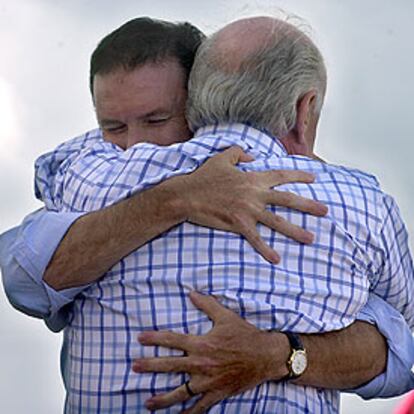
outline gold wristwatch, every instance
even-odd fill
[[[289,372],[284,379],[285,380],[295,379],[301,376],[305,371],[308,365],[307,354],[299,335],[294,333],[284,332],[288,338],[291,348],[291,353],[289,358],[287,362],[287,365]]]

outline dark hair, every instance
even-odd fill
[[[89,86],[93,96],[93,81],[96,74],[107,74],[117,69],[122,68],[126,70],[131,70],[148,62],[158,62],[170,58],[176,58],[184,69],[187,77],[191,70],[196,52],[205,36],[199,29],[189,23],[174,23],[145,17],[141,17],[129,21],[102,39],[92,54],[90,64],[90,71]]]

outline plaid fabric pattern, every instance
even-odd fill
[[[66,413],[136,413],[144,411],[143,403],[152,395],[174,389],[186,380],[182,374],[136,374],[131,371],[132,360],[137,357],[180,355],[177,351],[159,348],[141,347],[135,338],[144,330],[171,330],[184,333],[203,334],[211,328],[211,322],[187,299],[190,290],[216,295],[221,302],[261,329],[275,329],[306,333],[315,333],[341,329],[353,322],[371,290],[389,302],[404,315],[410,326],[414,327],[413,268],[405,229],[395,202],[381,191],[375,178],[360,171],[322,163],[300,156],[289,156],[276,138],[241,123],[203,128],[189,141],[164,148],[143,142],[123,151],[119,147],[103,141],[99,129],[76,139],[39,158],[36,164],[36,187],[38,195],[50,209],[61,211],[92,211],[109,205],[176,175],[192,172],[210,157],[230,146],[237,145],[255,158],[255,162],[242,164],[238,167],[246,171],[260,171],[272,169],[300,169],[316,173],[317,179],[313,184],[288,184],[281,188],[328,204],[328,217],[318,218],[276,206],[269,209],[316,234],[315,242],[307,247],[259,225],[260,234],[281,254],[281,263],[275,267],[261,258],[241,236],[185,223],[170,230],[121,260],[97,283],[85,290],[74,302],[71,322],[65,330],[63,351],[64,361],[63,371],[67,390]],[[209,413],[338,413],[339,393],[333,390],[319,389],[282,382],[268,382],[213,406]],[[160,412],[177,413],[189,406],[190,402]]]

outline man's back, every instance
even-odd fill
[[[266,134],[240,124],[200,131],[195,138],[187,143],[166,147],[141,144],[123,153],[110,144],[98,142],[58,167],[56,176],[50,177],[39,187],[49,205],[61,210],[91,211],[113,203],[137,190],[142,190],[171,176],[191,171],[218,151],[231,145],[239,145],[255,157],[257,161],[241,166],[246,170],[266,170],[272,168],[299,168],[317,173],[316,183],[285,186],[291,191],[322,201],[330,207],[329,215],[324,218],[307,217],[301,213],[278,209],[278,213],[316,233],[316,240],[311,246],[300,245],[263,227],[260,231],[270,244],[281,253],[282,261],[277,267],[265,261],[239,236],[186,223],[175,228],[142,247],[112,268],[101,281],[87,289],[74,305],[73,318],[65,333],[67,356],[65,371],[69,393],[67,412],[78,412],[83,405],[87,412],[114,412],[125,406],[140,407],[150,395],[172,389],[184,381],[181,375],[134,374],[131,370],[131,360],[137,357],[166,355],[171,353],[162,349],[151,350],[141,347],[135,338],[143,330],[169,330],[198,334],[207,332],[212,324],[186,299],[190,290],[216,295],[226,305],[260,328],[307,332],[323,332],[342,328],[350,324],[365,301],[370,287],[401,311],[413,326],[413,311],[408,306],[413,289],[407,285],[412,269],[404,230],[393,202],[379,190],[375,179],[362,173],[324,164],[301,157],[289,157],[279,144]],[[337,393],[284,383],[268,383],[222,404],[226,412],[245,412],[254,406],[255,412],[297,412],[298,404],[312,412],[335,412],[337,407]],[[38,175],[47,170],[47,157],[39,163]]]

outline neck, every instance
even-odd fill
[[[299,142],[289,135],[291,134],[289,132],[288,135],[282,138],[280,138],[280,140],[284,146],[289,155],[301,155],[306,156],[312,158],[314,157],[313,150],[313,146],[311,146],[306,142]]]

